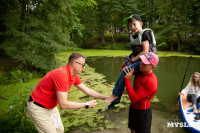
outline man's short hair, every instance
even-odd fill
[[[69,56],[68,63],[71,63],[75,60],[80,58],[84,58],[85,60],[85,56],[80,53],[74,52],[76,53],[73,53]]]

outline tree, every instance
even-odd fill
[[[106,30],[110,31],[111,28],[112,30],[108,33],[112,33],[112,36],[113,44],[115,44],[114,36],[116,35],[116,29],[119,28],[123,29],[123,24],[122,22],[123,18],[134,13],[137,9],[136,3],[132,0],[96,0],[96,4],[94,8],[90,8],[86,10],[82,10],[80,15],[78,15],[81,20],[81,22],[84,26],[85,27],[83,31],[85,36],[82,37],[84,37],[84,41],[86,37],[88,41],[88,37],[97,36],[101,39],[101,43],[103,46],[106,42],[104,34]],[[82,47],[84,47],[88,44],[84,44],[84,46]]]
[[[6,53],[6,55],[17,60],[23,64],[27,66],[33,67],[41,69],[52,69],[56,63],[55,58],[55,54],[60,52],[61,49],[67,49],[75,46],[70,38],[70,34],[77,30],[79,34],[79,31],[82,27],[76,13],[73,9],[78,2],[74,0],[65,1],[61,0],[2,0],[0,6],[1,13],[0,20],[0,24],[2,27],[0,30],[0,43],[1,41],[0,49]],[[86,4],[86,9],[88,1],[78,1]]]

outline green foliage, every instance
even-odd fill
[[[115,50],[130,50],[130,43],[116,43],[114,48],[113,44],[109,44],[102,47],[100,47],[100,49],[104,49]]]
[[[28,95],[21,94],[20,96],[16,96],[11,99],[11,103],[7,112],[0,115],[0,128],[1,132],[6,133],[10,132],[14,132],[27,133],[27,132],[31,133],[35,133],[37,132],[33,124],[29,118],[28,117],[26,112],[25,105],[27,101],[28,97]]]
[[[117,34],[116,30],[125,31],[131,30],[122,23],[123,18],[134,13],[140,14],[143,20],[143,28],[147,27],[151,28],[155,31],[157,43],[160,49],[165,50],[178,50],[199,53],[200,48],[198,39],[200,19],[199,20],[200,12],[200,2],[197,0],[186,1],[182,0],[177,1],[165,0],[138,1],[132,0],[70,0],[66,1],[58,0],[54,1],[50,0],[42,0],[38,1],[28,0],[11,0],[13,1],[2,0],[0,4],[0,50],[5,52],[7,56],[8,56],[31,68],[35,67],[41,69],[49,70],[53,69],[56,65],[55,55],[64,50],[70,50],[77,46],[84,48],[96,48],[107,47],[106,44],[111,44],[125,41],[124,39],[118,40]],[[114,43],[111,36],[109,38],[104,35],[105,31],[109,31],[110,35],[114,35]],[[195,34],[191,37],[186,36],[189,34]],[[111,46],[114,48],[121,49],[121,47],[115,46],[117,47]],[[164,42],[167,46],[163,46]]]
[[[88,48],[88,46],[94,46],[92,45],[88,45],[88,40],[91,40],[91,38],[97,36],[98,39],[99,37],[100,44],[101,46],[105,44],[105,40],[107,42],[105,39],[104,34],[105,31],[108,30],[116,34],[115,29],[116,26],[120,27],[122,30],[122,22],[123,18],[137,10],[137,7],[135,3],[134,5],[134,0],[128,0],[130,1],[122,0],[113,0],[115,1],[107,0],[96,0],[96,4],[97,3],[95,8],[89,8],[85,9],[83,8],[78,16],[80,19],[81,17],[81,22],[85,27],[85,29],[83,31],[83,42],[78,43],[80,47],[84,48]]]
[[[0,71],[0,86],[2,84],[6,84],[10,83],[8,78],[6,74],[5,76],[5,72]]]
[[[77,45],[80,47],[89,49],[88,48],[98,49],[102,49],[123,50],[130,49],[129,36],[128,34],[120,34],[116,36],[114,36],[116,45],[115,47],[113,46],[112,37],[110,34],[106,34],[105,36],[106,44],[102,45],[101,43],[101,39],[98,37],[94,37],[96,36],[92,37],[84,38],[84,45]]]
[[[9,79],[13,81],[11,82],[22,82],[21,79],[22,79],[21,76],[22,75],[21,72],[22,74],[21,70],[13,70],[11,71],[10,72],[10,76],[11,78]]]
[[[77,13],[72,9],[76,7],[76,4],[82,4],[82,7],[90,5],[90,2],[95,3],[93,0],[87,1],[73,1],[75,0],[65,1],[60,0],[54,1],[48,0],[34,1],[30,0],[22,1],[17,0],[9,1],[1,1],[0,8],[3,14],[0,14],[0,25],[4,25],[0,30],[0,49],[5,51],[6,55],[14,59],[19,60],[22,64],[36,68],[48,70],[53,69],[56,65],[55,54],[59,53],[61,49],[68,49],[68,47],[75,47],[74,43],[71,40],[70,34],[74,34],[80,37],[83,36],[81,32],[84,27],[80,22],[80,20],[76,17]]]
[[[33,74],[31,72],[27,71],[23,71],[19,69],[13,69],[7,72],[1,71],[0,72],[0,85],[3,84],[15,83],[26,82],[30,80],[31,79],[32,79]]]
[[[196,40],[196,36],[199,32],[198,24],[197,16],[200,16],[200,12],[198,12],[200,9],[200,4],[196,0],[188,1],[181,0],[179,1],[172,1],[168,0],[166,1],[156,1],[156,3],[158,2],[157,10],[156,12],[159,17],[160,17],[157,22],[161,28],[162,26],[162,30],[156,30],[156,33],[158,33],[158,36],[163,39],[158,41],[162,44],[164,43],[162,42],[166,42],[167,45],[164,50],[174,50],[192,52],[199,53],[190,46],[195,44],[194,43],[194,42],[190,40]],[[194,36],[190,37],[189,36],[187,36],[192,34]],[[167,3],[163,5],[163,2]]]
[[[113,44],[113,41],[111,35],[114,35],[115,43],[119,43],[116,37],[116,35],[120,33],[116,33],[116,29],[123,31],[131,30],[123,26],[122,22],[123,18],[130,15],[134,13],[140,14],[142,18],[143,22],[143,28],[150,28],[154,30],[156,37],[157,45],[159,50],[182,51],[186,51],[190,52],[199,53],[200,46],[196,45],[198,42],[195,37],[199,32],[199,27],[200,5],[198,0],[186,1],[182,0],[178,1],[165,0],[167,1],[160,0],[142,1],[136,1],[128,0],[130,1],[118,0],[102,0],[104,1],[97,0],[96,8],[82,9],[78,17],[81,18],[81,22],[85,27],[83,30],[83,40],[78,40],[77,43],[79,47],[86,48],[108,48],[107,44]],[[106,37],[104,33],[107,31],[109,31],[110,38]],[[189,34],[195,34],[195,36],[190,37],[186,36]],[[99,39],[94,39],[95,36]],[[188,40],[192,40],[192,43]],[[114,49],[116,47],[112,46]]]
[[[157,50],[161,50],[161,51],[166,49],[167,45],[167,43],[165,42],[163,42],[157,45]]]

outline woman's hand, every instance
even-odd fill
[[[132,75],[134,71],[134,66],[131,70],[131,67],[126,67],[124,70],[125,74],[126,72],[125,78],[130,78]]]
[[[179,95],[184,95],[184,93],[180,92],[179,91]]]

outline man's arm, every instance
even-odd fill
[[[129,100],[130,98],[131,102],[135,102],[144,98],[152,94],[156,93],[157,89],[156,90],[157,86],[156,84],[151,84],[145,85],[145,82],[143,86],[140,86],[139,89],[138,87],[136,91],[132,88],[129,78],[125,78],[125,84],[127,92],[129,96]]]
[[[106,96],[103,95],[87,87],[82,83],[78,85],[75,86],[87,95],[98,99],[100,99],[105,100]]]
[[[60,108],[63,109],[75,109],[82,108],[86,107],[86,103],[79,103],[75,102],[67,101],[67,95],[68,93],[66,92],[56,91],[57,97],[59,104]],[[97,104],[96,100],[93,100],[88,102],[90,108],[94,108]]]

